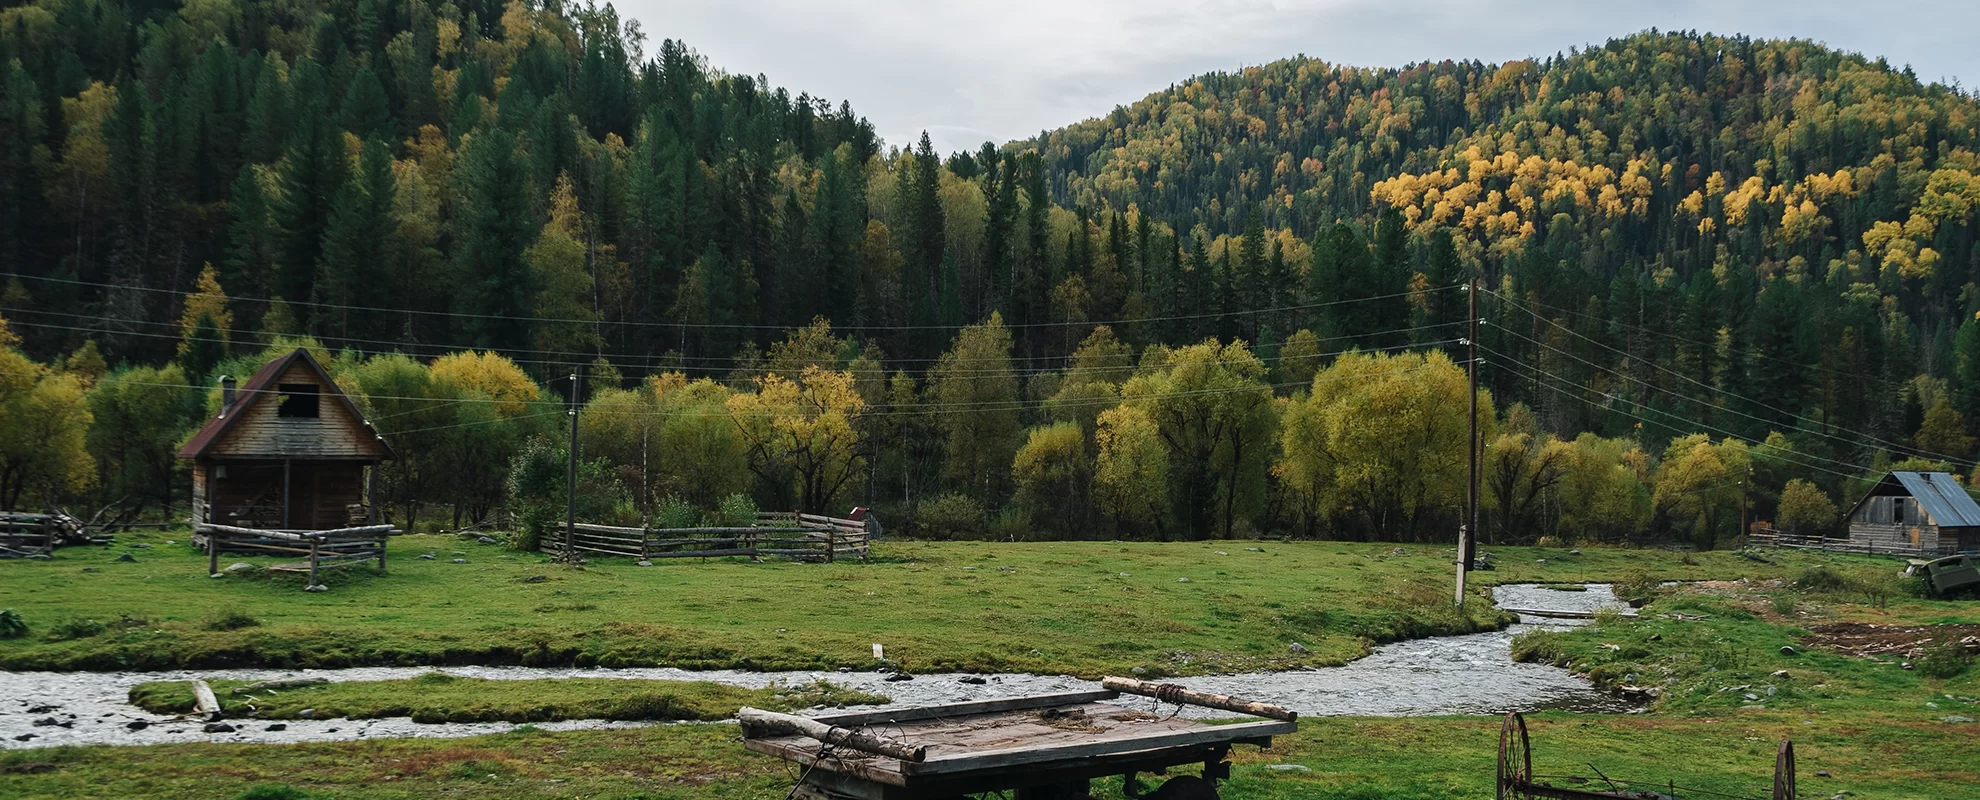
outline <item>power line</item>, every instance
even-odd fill
[[[1846,430],[1822,420],[1819,420],[1706,384],[1692,377],[1660,365],[1651,360],[1637,360],[1645,365],[1705,389],[1710,392],[1750,403],[1819,427],[1808,432],[1861,447],[1862,443],[1825,432],[1821,428],[1834,427],[1838,430]],[[1863,432],[1852,432],[1870,442],[1874,442],[1902,453],[1946,461],[1963,461],[1958,457],[1934,452],[1887,440]],[[1669,390],[1610,369],[1501,326],[1502,330],[1545,348],[1657,390],[1675,394]],[[1632,357],[1627,352],[1586,336],[1521,306],[1517,303],[1510,303],[1535,318],[1571,335],[1625,357]],[[1723,410],[1771,425],[1771,420],[1721,406]],[[1684,395],[1675,395],[1692,402],[1706,402]]]
[[[672,360],[652,353],[580,352],[527,348],[501,350],[501,354],[514,363],[559,366],[602,358],[631,366],[640,361],[648,362],[639,366],[662,371],[693,371],[724,374],[737,372],[767,374],[775,371],[767,367],[746,367],[735,365],[734,357],[680,356],[683,360],[726,362],[729,366],[700,366],[685,364],[653,364]],[[400,354],[427,358],[419,352],[406,353],[401,347],[438,351],[440,355],[489,350],[472,344],[336,337],[329,340],[340,346],[327,348],[375,356]],[[965,363],[1001,361],[1012,363],[1046,362],[1063,363],[1073,361],[1072,356],[1014,356],[962,358],[890,358],[878,363]],[[175,340],[187,338],[181,333],[158,333],[138,331],[107,332],[100,328],[29,321],[14,319],[9,324],[58,330]],[[101,319],[98,315],[6,307],[0,307],[0,314],[32,314],[91,320]],[[1374,331],[1367,336],[1412,333],[1463,324],[1456,321]],[[132,320],[128,323],[183,331],[179,323],[166,321]],[[994,368],[972,369],[947,368],[948,372],[1002,374],[1008,370]],[[292,336],[286,334],[263,331],[230,331],[241,337]],[[1108,367],[1091,370],[1075,370],[1069,367],[1064,370],[1042,370],[1071,374],[1129,369],[1133,367]],[[861,374],[890,375],[899,369],[849,369],[843,370]],[[1323,342],[1357,338],[1349,333],[1315,338]],[[394,346],[391,350],[348,346],[350,342]],[[509,353],[557,356],[545,359],[519,358]],[[1268,362],[1277,361],[1280,356],[1260,356],[1259,360]]]
[[[539,323],[652,327],[666,329],[785,330],[793,326],[764,324],[621,321],[515,316],[491,316],[463,312],[384,308],[306,301],[283,301],[286,305],[335,310],[477,319],[499,319]],[[1009,329],[1058,328],[1091,325],[1115,325],[1207,319],[1300,311],[1456,289],[1460,285],[1454,285],[1309,304],[1195,314],[1129,319],[1021,323],[1004,322],[1002,326]],[[106,289],[132,290],[188,297],[196,292],[139,286],[125,286],[19,273],[0,273],[0,277],[25,279]],[[834,325],[836,329],[859,331],[959,330],[979,323],[926,325]],[[230,301],[273,303],[273,298],[229,297]]]

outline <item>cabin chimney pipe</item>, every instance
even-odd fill
[[[236,380],[230,376],[221,376],[220,381],[222,395],[221,402],[220,418],[225,418],[232,410],[236,401]]]

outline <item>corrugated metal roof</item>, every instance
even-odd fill
[[[1909,494],[1915,498],[1934,522],[1941,527],[1959,527],[1980,526],[1980,507],[1952,475],[1942,472],[1892,472],[1892,477],[1896,478]]]

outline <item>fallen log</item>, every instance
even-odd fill
[[[1246,714],[1284,721],[1296,721],[1297,713],[1280,706],[1245,700],[1227,695],[1195,691],[1173,684],[1153,683],[1129,678],[1105,677],[1102,682],[1103,688],[1114,691],[1151,697],[1170,703],[1187,704]]]
[[[738,718],[746,731],[807,736],[824,743],[872,754],[895,758],[911,762],[923,762],[926,754],[926,746],[909,744],[857,730],[830,725],[805,717],[745,707],[738,712]]]
[[[191,681],[191,686],[195,699],[193,714],[209,719],[216,718],[220,715],[221,707],[213,691],[205,681],[196,679]]]

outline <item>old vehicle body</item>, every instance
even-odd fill
[[[1960,591],[1970,591],[1980,587],[1980,567],[1972,556],[1958,555],[1921,562],[1906,571],[1924,579],[1930,591],[1936,595],[1944,595]]]

